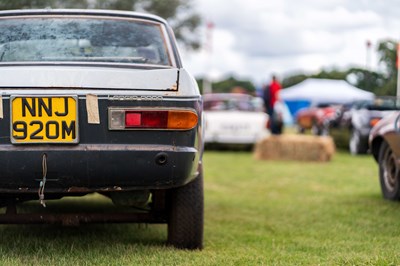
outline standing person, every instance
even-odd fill
[[[281,89],[281,85],[277,79],[278,78],[274,75],[273,74],[271,82],[268,87],[269,95],[269,104],[267,108],[271,113],[268,115],[270,115],[271,123],[270,121],[271,129],[271,133],[274,134],[281,134],[282,132],[283,121],[282,116],[282,108],[280,108],[279,95]]]
[[[266,113],[271,117],[272,115],[272,110],[270,102],[271,97],[270,96],[270,91],[269,84],[264,84],[263,87],[263,92],[262,96],[264,103]]]

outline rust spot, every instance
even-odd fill
[[[60,219],[63,226],[79,226],[80,222],[80,217],[77,215],[60,215]]]
[[[90,192],[93,190],[88,189],[90,188],[82,187],[70,187],[68,190],[68,192]]]
[[[117,191],[121,191],[124,190],[120,187],[116,186],[112,187],[107,187],[95,189],[91,189],[86,187],[70,187],[67,191],[67,192],[74,193],[84,193],[99,192]]]

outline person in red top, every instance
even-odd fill
[[[275,104],[279,97],[279,93],[281,89],[281,86],[277,79],[275,75],[273,75],[272,78],[272,80],[269,86],[270,100],[270,108],[273,108]]]
[[[276,104],[279,100],[279,94],[281,89],[281,85],[277,79],[278,78],[274,75],[273,74],[271,82],[269,85],[268,90],[269,98],[267,103],[265,104],[268,104],[267,109],[269,112],[271,123],[270,121],[271,129],[271,133],[274,134],[281,134],[282,132],[282,114],[277,110],[276,105]]]

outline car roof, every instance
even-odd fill
[[[203,96],[204,100],[216,100],[241,99],[250,99],[254,98],[252,95],[239,93],[213,93],[209,94],[204,94]]]
[[[21,16],[44,15],[82,15],[101,16],[120,17],[124,17],[137,18],[151,20],[164,24],[167,24],[166,20],[158,16],[146,13],[135,12],[131,11],[104,10],[100,9],[55,9],[47,8],[45,9],[30,9],[10,10],[6,10],[0,11],[0,17],[5,16]]]

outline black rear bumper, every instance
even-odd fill
[[[40,183],[43,179],[44,172],[43,165],[43,158],[45,154],[47,167],[46,178],[46,192],[69,193],[104,191],[113,191],[143,189],[163,189],[181,186],[191,181],[196,175],[199,158],[197,149],[190,147],[184,147],[164,145],[139,145],[109,144],[105,145],[95,144],[82,144],[74,146],[44,146],[30,146],[0,145],[0,192],[11,193],[37,192]]]

